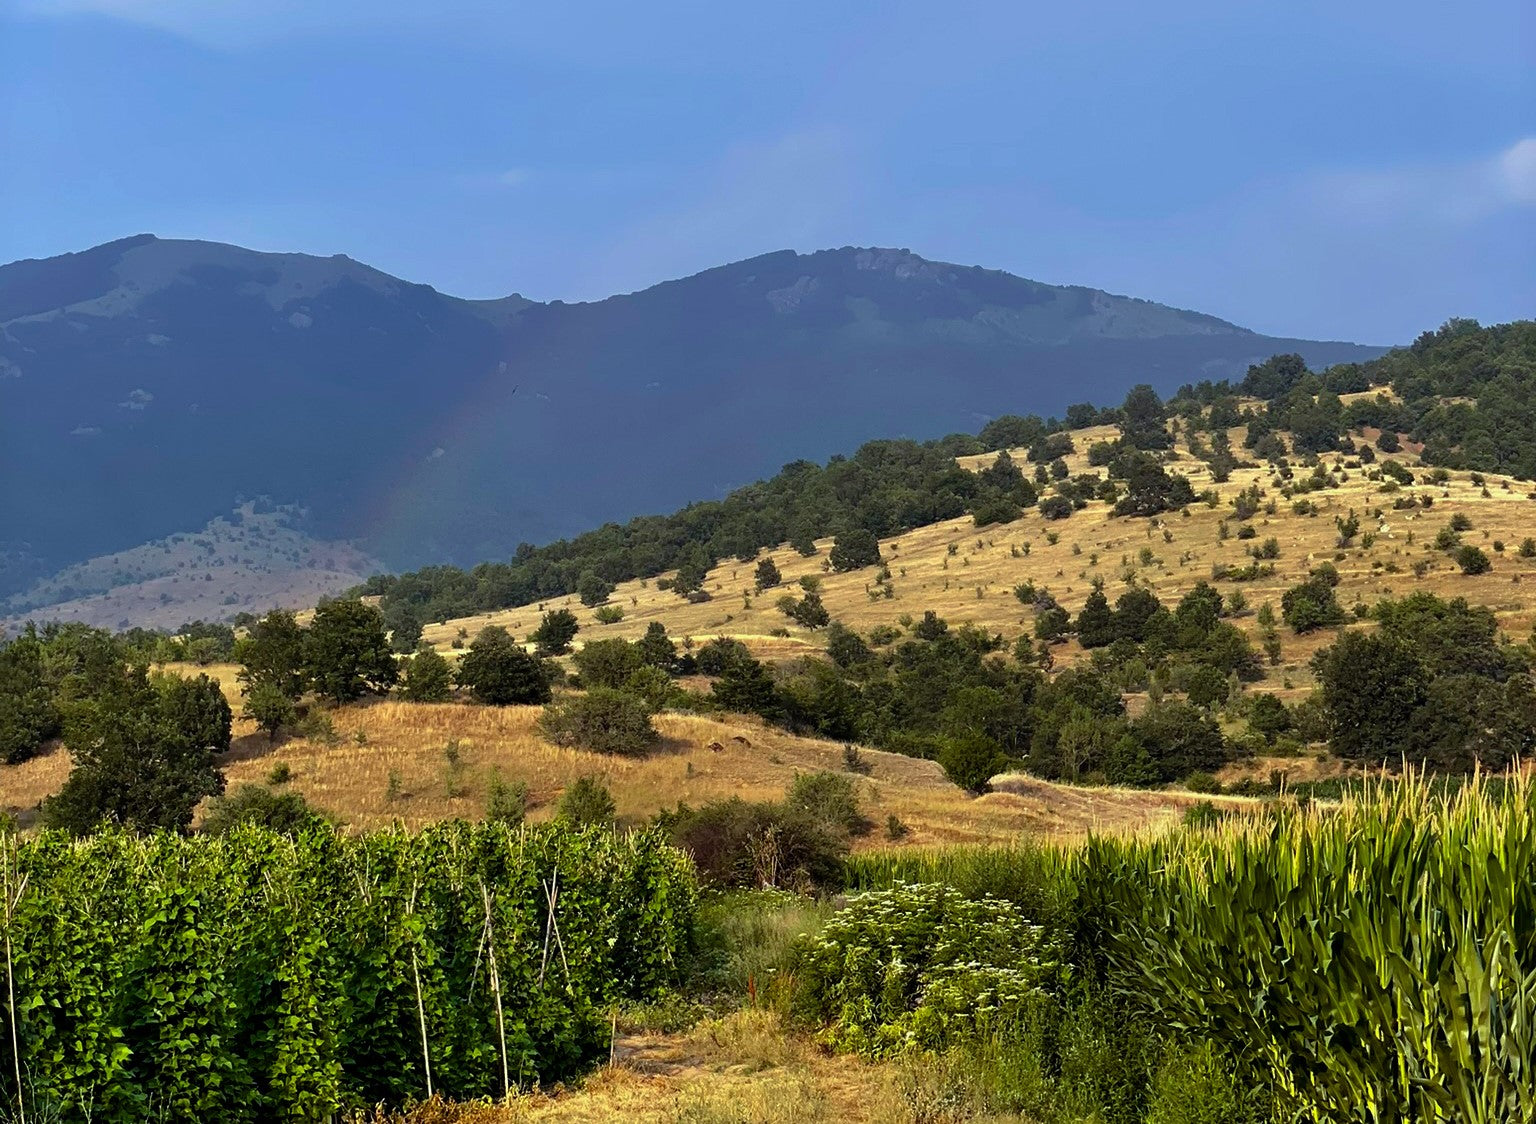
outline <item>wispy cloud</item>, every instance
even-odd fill
[[[1536,137],[1526,137],[1513,144],[1498,157],[1497,166],[1506,197],[1512,202],[1527,205],[1536,205]]]
[[[1396,225],[1410,220],[1438,226],[1472,224],[1509,208],[1536,205],[1536,137],[1525,137],[1492,156],[1462,162],[1334,171],[1313,176],[1302,182],[1301,190],[1316,208],[1369,226]]]

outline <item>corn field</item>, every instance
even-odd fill
[[[10,1119],[21,1121],[321,1121],[351,1109],[439,1094],[457,1098],[492,1096],[573,1075],[609,1049],[608,1004],[647,997],[676,982],[697,899],[690,862],[655,836],[445,824],[417,834],[395,831],[350,838],[319,830],[294,839],[252,829],[218,839],[106,834],[79,841],[57,836],[0,840],[6,1021],[0,1028],[0,1086]]]
[[[857,859],[850,881],[865,888],[923,877],[1013,899],[1036,921],[1072,929],[1078,968],[1108,985],[1158,1029],[1216,1042],[1269,1077],[1288,1120],[1510,1124],[1536,1122],[1536,788],[1528,779],[1437,794],[1419,778],[1380,782],[1338,808],[1233,818],[1213,831],[1176,833],[1153,839],[1094,838],[1077,850],[1016,848]]]

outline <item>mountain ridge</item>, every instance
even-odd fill
[[[0,595],[16,592],[51,570],[200,527],[244,496],[265,495],[312,510],[317,538],[347,542],[395,567],[509,556],[519,542],[546,542],[643,511],[663,511],[767,475],[788,461],[847,452],[869,438],[975,430],[988,417],[1010,412],[1060,413],[1071,400],[1117,400],[1134,381],[1160,386],[1235,373],[1277,351],[1299,351],[1314,365],[1368,358],[1383,348],[1263,336],[1214,317],[1080,286],[1052,286],[996,270],[931,261],[905,250],[849,247],[805,253],[779,250],[594,302],[460,299],[338,255],[274,254],[218,243],[137,235],[69,255],[0,265],[0,541]]]

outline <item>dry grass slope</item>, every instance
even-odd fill
[[[635,824],[681,801],[696,805],[737,795],[748,800],[778,800],[797,774],[844,768],[842,744],[794,736],[747,717],[714,718],[668,713],[655,719],[664,739],[660,751],[643,759],[613,757],[550,744],[538,735],[536,707],[493,708],[461,704],[414,704],[390,700],[333,710],[334,739],[282,738],[273,744],[247,721],[237,718],[233,747],[223,763],[230,787],[263,782],[277,765],[288,767],[291,788],[356,831],[397,823],[415,827],[450,817],[482,818],[495,781],[528,785],[531,821],[549,818],[562,789],[581,776],[598,776],[609,786],[621,819]],[[892,846],[883,829],[888,816],[895,814],[909,829],[900,846],[1004,841],[1022,835],[1067,839],[1082,838],[1089,830],[1124,831],[1157,830],[1172,824],[1193,798],[1178,794],[1105,789],[1082,793],[1022,778],[1001,782],[999,792],[974,800],[949,782],[935,762],[866,749],[861,752],[871,771],[858,779],[862,803],[876,827],[859,847]],[[0,807],[30,824],[36,804],[62,786],[70,767],[68,752],[61,747],[20,766],[0,768]],[[209,672],[219,678],[238,715],[240,705],[234,665],[177,666],[179,673]]]
[[[1013,596],[1014,586],[1029,581],[1076,614],[1099,576],[1112,602],[1130,576],[1169,604],[1212,575],[1213,565],[1243,565],[1249,548],[1274,536],[1281,546],[1273,575],[1246,582],[1215,581],[1224,594],[1241,589],[1250,607],[1236,622],[1258,643],[1257,608],[1269,601],[1278,616],[1282,594],[1322,561],[1334,562],[1341,575],[1338,596],[1345,608],[1421,589],[1491,607],[1510,637],[1525,639],[1536,620],[1536,559],[1517,556],[1518,544],[1536,532],[1536,503],[1529,498],[1530,484],[1488,474],[1485,491],[1461,471],[1445,486],[1416,484],[1389,495],[1360,468],[1346,469],[1337,487],[1305,496],[1317,511],[1299,515],[1275,484],[1267,467],[1238,468],[1224,484],[1214,484],[1204,463],[1193,458],[1181,437],[1178,458],[1168,468],[1188,476],[1197,493],[1212,488],[1221,496],[1216,507],[1196,502],[1184,518],[1172,513],[1155,525],[1146,519],[1116,518],[1098,501],[1065,520],[1048,521],[1034,508],[1012,523],[976,528],[969,516],[921,528],[880,543],[892,575],[893,598],[877,595],[873,567],[841,574],[824,569],[831,539],[819,540],[819,554],[806,559],[784,545],[768,551],[790,587],[755,594],[752,562],[723,561],[708,576],[709,603],[691,604],[645,579],[621,583],[610,600],[626,613],[619,623],[602,625],[574,596],[428,626],[425,638],[449,655],[454,639],[470,638],[486,624],[504,626],[521,638],[537,626],[542,611],[569,607],[581,621],[580,642],[610,637],[638,638],[652,621],[661,621],[672,637],[700,642],[719,635],[741,638],[761,658],[782,662],[821,648],[821,634],[790,624],[774,601],[807,574],[822,579],[822,598],[834,618],[861,631],[933,610],[953,623],[970,622],[1011,639],[1033,631],[1033,614]],[[1312,684],[1307,664],[1314,652],[1333,641],[1330,630],[1297,637],[1282,627],[1283,657],[1260,688],[1299,698]],[[1494,568],[1485,575],[1465,576],[1448,555],[1433,546],[1434,535],[1458,512],[1473,521],[1463,540],[1489,552]],[[1250,519],[1257,537],[1242,542],[1231,503],[1240,492],[1256,484],[1277,509]],[[1086,452],[1091,443],[1117,436],[1113,426],[1074,431],[1075,453],[1067,459],[1070,473],[1090,472]],[[1362,534],[1341,551],[1334,519],[1355,510]],[[1394,512],[1393,499],[1413,493],[1434,498],[1432,508]],[[1057,663],[1070,663],[1084,654],[1074,642],[1057,649]],[[992,462],[991,455],[961,459],[972,471]],[[1417,471],[1417,457],[1407,448],[1395,458]],[[1352,456],[1326,453],[1323,463],[1343,466]],[[1230,435],[1239,454],[1244,431],[1237,427]],[[1026,469],[1023,449],[1011,455]],[[1383,508],[1380,521],[1366,515]]]

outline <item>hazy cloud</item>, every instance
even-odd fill
[[[1430,224],[1462,224],[1475,222],[1506,208],[1536,205],[1536,137],[1525,137],[1490,157],[1469,162],[1329,172],[1312,177],[1302,188],[1322,211],[1332,210],[1367,225],[1400,222],[1408,218]]]
[[[1536,137],[1525,137],[1507,149],[1497,158],[1497,169],[1507,198],[1514,203],[1536,206]]]

